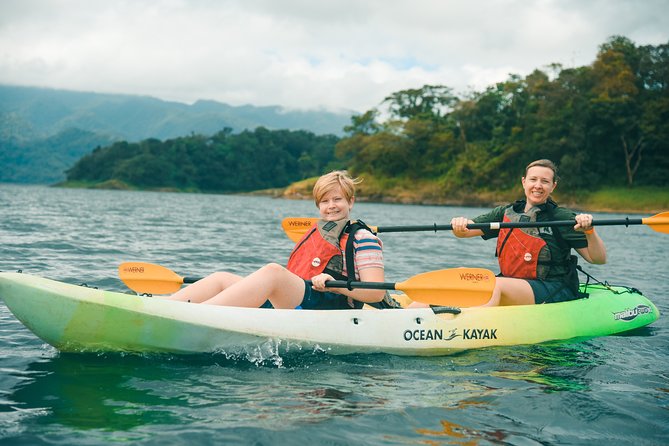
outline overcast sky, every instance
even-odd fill
[[[570,67],[592,64],[599,46],[611,35],[625,35],[638,45],[669,43],[669,0],[207,0],[0,0],[0,83],[87,91],[149,95],[163,99],[191,103],[199,99],[211,99],[234,105],[278,105],[290,108],[367,111],[395,91],[430,84],[448,85],[458,93],[479,90],[508,78],[509,73],[523,75],[554,62]]]

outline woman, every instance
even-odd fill
[[[480,236],[484,239],[497,237],[497,254],[501,270],[491,299],[487,305],[523,305],[566,301],[578,298],[578,277],[576,269],[576,257],[571,255],[572,248],[590,264],[606,264],[606,249],[602,240],[592,226],[592,214],[577,214],[570,210],[560,207],[552,200],[551,195],[558,183],[557,168],[551,160],[541,159],[529,164],[521,181],[526,198],[509,205],[500,206],[472,220],[462,217],[453,218],[451,222],[453,233],[460,238]],[[575,220],[574,227],[550,227],[490,230],[467,229],[467,225],[473,223],[531,221]]]
[[[382,290],[360,289],[330,289],[325,286],[325,281],[346,279],[353,268],[354,280],[383,282],[384,278],[384,268],[381,242],[364,224],[350,223],[350,213],[354,203],[355,186],[359,181],[350,177],[345,171],[334,171],[319,178],[313,189],[313,196],[320,215],[319,223],[298,242],[290,256],[287,267],[271,263],[245,277],[225,272],[214,273],[172,295],[168,299],[216,305],[244,307],[260,307],[268,300],[274,308],[333,309],[361,308],[364,303],[380,302],[386,293]]]

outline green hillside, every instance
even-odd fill
[[[67,186],[72,186],[213,192],[238,192],[286,186],[292,182],[316,175],[325,170],[342,166],[334,164],[334,148],[339,138],[333,135],[318,135],[302,130],[269,130],[259,126],[253,131],[246,130],[237,134],[228,129],[211,136],[193,135],[166,140],[148,139],[137,143],[117,142],[109,146],[98,148],[78,161],[67,172]]]
[[[320,134],[343,135],[342,128],[349,122],[350,114],[338,114],[325,111],[305,111],[285,110],[280,107],[231,106],[213,101],[199,101],[191,105],[139,96],[90,93],[27,87],[0,85],[0,158],[3,162],[3,168],[0,172],[0,182],[44,183],[64,180],[64,172],[73,162],[99,145],[106,145],[114,141],[137,142],[148,138],[165,139],[194,134],[212,135],[228,127],[235,132],[262,127],[269,129],[305,130]],[[62,139],[69,135],[73,137],[69,143]],[[87,138],[81,138],[81,134],[88,134]]]

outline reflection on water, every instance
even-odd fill
[[[40,418],[39,422],[63,424],[83,429],[128,430],[134,427],[146,424],[169,424],[177,421],[173,415],[159,408],[165,405],[187,405],[185,399],[180,396],[168,397],[154,393],[150,387],[144,385],[161,379],[159,375],[156,379],[155,367],[141,367],[142,360],[135,358],[125,358],[121,361],[113,361],[113,367],[109,358],[86,355],[69,355],[63,354],[51,359],[36,361],[29,364],[26,370],[21,372],[22,383],[16,386],[8,396],[9,403],[20,410],[38,410],[50,416]]]
[[[418,429],[416,431],[417,433],[425,436],[438,438],[446,436],[446,440],[437,442],[431,441],[427,444],[443,444],[469,446],[479,445],[482,440],[488,441],[494,443],[501,443],[507,438],[508,434],[500,430],[488,431],[480,431],[446,420],[440,420],[442,430]],[[455,409],[462,409],[464,406]]]
[[[241,424],[275,428],[320,423],[335,418],[359,417],[378,410],[393,411],[411,407],[443,407],[452,408],[473,404],[484,396],[498,393],[493,387],[470,381],[479,372],[460,370],[443,373],[443,380],[421,382],[431,371],[394,371],[392,365],[403,358],[390,358],[382,354],[370,367],[368,358],[358,355],[332,358],[325,355],[293,355],[285,358],[285,364],[278,368],[259,366],[247,361],[231,360],[222,356],[198,355],[194,356],[94,354],[59,354],[54,357],[31,361],[24,370],[12,372],[18,381],[8,393],[0,408],[0,412],[18,411],[33,414],[34,425],[53,424],[84,430],[131,431],[138,427],[192,423],[214,423],[220,428]],[[416,389],[402,384],[408,381],[420,384],[421,399],[416,399]]]
[[[589,391],[590,381],[587,376],[589,372],[605,361],[599,357],[598,348],[594,345],[584,342],[578,343],[530,346],[503,356],[504,367],[491,372],[491,375],[513,380],[521,380],[540,385],[545,392],[562,391]]]

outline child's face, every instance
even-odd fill
[[[337,187],[325,194],[318,204],[320,216],[323,220],[330,221],[334,221],[348,218],[352,207],[354,199],[352,197],[350,203],[342,192],[340,187]]]

